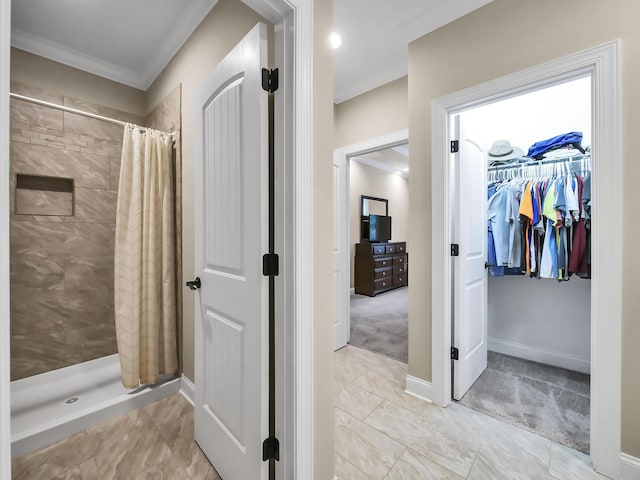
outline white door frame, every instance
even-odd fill
[[[611,241],[621,239],[621,215],[620,86],[619,42],[612,42],[436,99],[432,103],[432,311],[432,401],[444,407],[451,401],[451,363],[449,353],[451,338],[451,275],[449,251],[450,237],[450,188],[448,163],[450,156],[448,148],[450,138],[449,116],[459,111],[524,93],[587,73],[592,74],[593,108],[593,172],[592,193],[595,200],[593,206],[593,232],[592,241],[595,246],[592,261],[591,312],[591,459],[596,470],[612,478],[619,478],[621,456],[621,277],[622,267],[621,248],[606,248]]]
[[[392,147],[403,144],[408,143],[409,139],[409,133],[407,129],[395,132],[356,143],[339,148],[334,151],[334,161],[343,163],[346,168],[347,181],[343,183],[344,189],[341,193],[342,204],[337,207],[347,212],[347,216],[348,220],[345,228],[340,228],[339,239],[340,244],[345,252],[350,252],[350,204],[349,200],[350,188],[349,174],[350,170],[349,160],[353,157]],[[342,309],[342,314],[345,315],[345,328],[348,333],[350,330],[350,307],[348,301],[346,307]],[[350,254],[348,254],[344,267],[346,272],[350,272]],[[349,282],[346,286],[347,290],[346,294],[349,299]],[[339,299],[333,299],[337,302]]]
[[[1,0],[0,7],[0,478],[11,479],[10,430],[10,346],[9,271],[9,247],[10,243],[9,230],[9,129],[9,116],[10,48],[11,0]]]
[[[350,204],[348,196],[350,191],[349,182],[350,168],[348,157],[334,151],[333,168],[334,206],[334,238],[333,242],[334,280],[334,306],[335,310],[334,327],[334,351],[344,347],[350,339],[350,259],[351,255],[350,246]]]
[[[284,122],[291,143],[283,149],[290,154],[286,172],[280,180],[288,194],[280,212],[287,215],[277,227],[286,233],[283,241],[288,242],[290,249],[281,251],[283,272],[288,273],[285,305],[287,312],[278,331],[296,332],[287,340],[286,349],[279,351],[278,362],[290,365],[281,381],[281,394],[288,399],[285,418],[291,419],[291,424],[278,424],[279,431],[290,432],[292,436],[285,444],[284,459],[279,470],[291,478],[313,478],[313,321],[313,152],[313,0],[242,0],[281,30],[283,51],[276,54],[284,63],[280,66],[287,99]],[[10,62],[11,0],[0,0],[0,340],[0,478],[11,478],[10,433],[9,274],[9,82]]]

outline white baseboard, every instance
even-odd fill
[[[195,392],[195,387],[194,383],[189,380],[186,376],[182,375],[180,385],[180,393],[194,406]]]
[[[631,456],[624,453],[621,453],[621,473],[620,480],[640,480],[640,459]]]
[[[590,374],[591,363],[589,359],[575,356],[561,352],[546,350],[498,338],[488,337],[488,349],[499,353],[567,369],[574,371]]]
[[[354,295],[355,293],[355,288],[350,288],[349,293],[350,291],[350,295]]]
[[[407,375],[406,380],[406,384],[405,393],[409,394],[431,403],[432,401],[432,383],[419,378]]]

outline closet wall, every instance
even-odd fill
[[[488,283],[488,333],[490,350],[588,373],[590,366],[590,280],[573,276],[569,281],[561,282],[551,279],[532,279],[527,276],[490,277]],[[582,146],[591,145],[591,109],[590,78],[585,78],[461,113],[461,120],[469,138],[480,145],[486,152],[495,140],[506,139],[526,153],[531,143],[570,131],[583,131]]]

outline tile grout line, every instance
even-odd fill
[[[469,479],[470,476],[472,472],[480,452],[481,447],[482,449],[482,443],[481,445],[476,452],[474,459],[469,470],[469,471],[465,477],[465,479]]]
[[[403,452],[410,446],[401,441],[392,437],[384,432],[380,431],[375,427],[367,423],[363,420],[361,420],[347,412],[339,408],[334,406],[334,408],[342,412],[350,417],[355,420],[361,423],[374,430],[388,439],[404,447]],[[375,411],[380,407],[376,407]]]
[[[346,462],[369,479],[372,478],[346,458],[338,453],[339,452],[334,452],[335,454],[336,455],[340,457]],[[341,479],[338,477],[339,480],[343,480]],[[197,479],[192,479],[195,480],[199,480]]]
[[[405,448],[398,457],[394,463],[389,469],[385,475],[384,479],[383,480],[388,478],[389,475],[393,469],[398,463],[404,454],[409,448],[408,446],[405,446]]]

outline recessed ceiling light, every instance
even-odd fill
[[[330,37],[331,44],[334,50],[340,47],[342,43],[342,39],[341,38],[337,33],[333,32]]]

